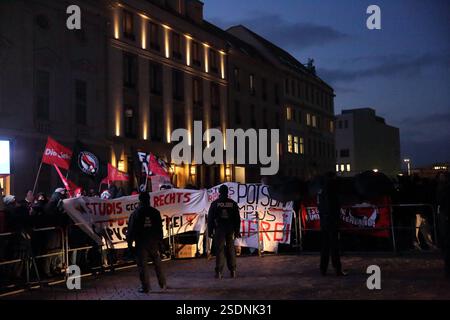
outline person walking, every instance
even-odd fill
[[[219,189],[219,198],[212,202],[208,214],[208,234],[210,238],[213,238],[215,245],[216,263],[215,272],[216,272],[215,276],[217,279],[221,279],[224,266],[225,258],[226,257],[227,266],[230,272],[232,278],[236,278],[236,256],[234,244],[235,238],[240,238],[240,225],[241,223],[238,204],[233,200],[228,198],[228,187],[225,185],[221,185]]]
[[[150,206],[150,197],[148,193],[142,192],[139,196],[140,205],[132,214],[129,219],[128,226],[127,237],[128,247],[131,252],[135,251],[141,284],[140,293],[148,293],[151,289],[149,275],[148,261],[149,257],[153,261],[160,288],[164,290],[167,289],[166,280],[162,267],[159,249],[160,245],[163,240],[163,234],[161,214],[158,210]],[[135,250],[133,247],[133,242],[135,242]]]
[[[344,276],[348,274],[344,272],[343,273],[340,259],[339,250],[338,224],[339,220],[340,206],[338,194],[337,179],[334,173],[328,173],[323,178],[321,189],[318,194],[318,206],[320,219],[321,237],[321,248],[320,271],[323,276],[326,276],[328,267],[330,255],[337,276]]]

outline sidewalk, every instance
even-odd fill
[[[137,293],[139,283],[136,267],[102,275],[83,278],[81,283],[82,289],[70,291],[66,288],[64,283],[51,287],[42,288],[3,298],[8,299],[65,300],[69,299],[78,300],[131,299],[171,300],[250,299],[291,299],[299,300],[306,299],[450,299],[450,282],[444,278],[442,260],[438,254],[411,255],[394,257],[389,255],[375,256],[371,255],[347,256],[342,258],[343,267],[351,273],[346,277],[336,277],[331,273],[323,278],[318,271],[319,255],[286,256],[238,257],[238,279],[230,279],[228,272],[224,272],[224,279],[218,281],[214,277],[214,260],[196,259],[168,261],[163,263],[167,276],[169,290],[160,293],[151,265],[151,283],[154,291],[147,295]],[[373,263],[381,268],[381,290],[368,290],[366,286],[367,275],[366,268]]]

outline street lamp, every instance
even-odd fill
[[[407,171],[409,177],[411,174],[411,160],[409,159],[405,159],[403,160],[407,165]]]

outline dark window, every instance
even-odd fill
[[[134,107],[129,105],[125,105],[124,108],[124,121],[125,137],[130,138],[136,138],[137,134],[137,129],[138,123],[137,125],[138,118],[137,111]]]
[[[211,83],[211,88],[210,86],[211,92],[211,105],[212,113],[211,111],[212,117],[212,127],[220,127],[220,96],[219,85],[215,83]]]
[[[212,109],[220,109],[220,96],[219,85],[215,83],[212,83],[211,86],[211,105]]]
[[[342,129],[342,120],[339,120],[338,123],[338,128],[341,129]]]
[[[155,63],[151,63],[149,64],[150,68],[150,91],[152,94],[161,95],[162,93],[162,65],[160,64]]]
[[[291,81],[292,95],[295,96],[295,82],[296,81],[292,80]]]
[[[163,113],[161,109],[153,109],[152,107],[150,117],[150,122],[151,140],[154,141],[162,141],[163,135],[163,126],[164,122]]]
[[[241,121],[241,116],[240,103],[237,99],[236,101],[235,99],[234,106],[235,123],[240,125],[242,120]]]
[[[289,94],[289,79],[285,79],[285,93],[288,94]]]
[[[298,113],[297,120],[300,125],[302,121],[301,115],[301,112],[302,111],[298,110]]]
[[[348,120],[345,120],[344,123],[344,128],[347,129],[348,127]]]
[[[268,115],[267,110],[265,107],[263,110],[263,128],[269,129],[267,128],[269,128],[268,119]]]
[[[214,50],[210,48],[209,51],[209,60],[211,71],[215,73],[218,73],[218,63],[217,52]]]
[[[300,98],[301,98],[301,84],[299,80],[297,83],[297,97]]]
[[[44,120],[49,120],[49,106],[50,102],[49,98],[50,92],[50,75],[47,71],[38,70],[36,76],[36,112],[37,118]]]
[[[157,24],[150,22],[149,26],[150,30],[150,47],[155,50],[159,51],[160,49],[159,31],[159,27]]]
[[[194,78],[193,81],[193,102],[194,106],[201,106],[202,104],[202,80],[198,78]]]
[[[233,80],[234,88],[238,91],[240,91],[240,72],[239,68],[236,68],[236,66],[233,70]]]
[[[134,29],[134,24],[133,13],[130,12],[126,10],[124,10],[123,13],[123,18],[122,22],[123,26],[123,31],[125,38],[127,38],[134,41],[135,40]]]
[[[182,59],[181,48],[182,47],[180,34],[173,32],[172,35],[172,39],[173,57],[177,59]]]
[[[255,78],[254,74],[250,74],[249,77],[249,85],[250,93],[251,95],[255,95],[256,92],[255,87]]]
[[[264,77],[262,80],[262,98],[265,102],[267,99],[267,81]]]
[[[275,84],[274,89],[275,104],[276,103],[278,105],[280,104],[279,89],[279,84]]]
[[[75,100],[76,116],[76,120],[77,124],[82,125],[86,125],[87,123],[87,85],[85,81],[77,80],[75,82]]]
[[[137,56],[125,53],[124,52],[123,59],[123,74],[124,86],[130,88],[135,88],[137,81]]]
[[[201,66],[201,59],[200,48],[199,43],[194,41],[193,43],[192,41],[192,50],[193,60],[193,64],[199,67]]]
[[[341,149],[340,152],[340,157],[345,158],[349,157],[349,149]]]
[[[173,79],[173,99],[181,101],[185,100],[184,99],[184,76],[183,72],[174,69],[172,75]]]
[[[252,128],[256,128],[257,127],[256,122],[256,109],[254,105],[251,105],[250,109],[251,115],[251,126]]]
[[[280,129],[281,128],[280,119],[280,113],[278,112],[276,112],[275,117],[276,128]]]

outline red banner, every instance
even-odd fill
[[[69,194],[70,197],[74,197],[81,193],[81,188],[71,181],[63,176],[57,165],[54,164],[54,166],[59,176],[65,187],[65,188]]]
[[[54,165],[67,170],[69,169],[72,156],[72,150],[60,144],[49,136],[47,142],[42,159],[42,162],[47,164]]]
[[[391,217],[391,211],[389,206],[380,205],[380,206],[369,204],[360,204],[341,208],[340,213],[340,218],[339,227],[342,232],[352,232],[379,237],[390,237]],[[320,230],[320,218],[318,209],[316,204],[311,202],[307,202],[301,206],[302,229],[311,230]]]
[[[130,179],[129,178],[128,174],[125,173],[112,166],[112,165],[108,163],[108,175],[104,180],[103,178],[102,183],[107,184],[114,181],[127,181]]]

